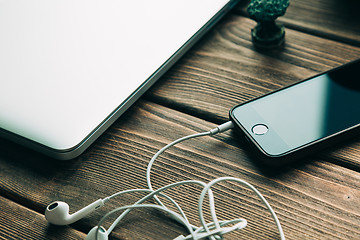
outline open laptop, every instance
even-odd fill
[[[79,155],[122,114],[216,22],[238,2],[237,0],[138,0],[134,1],[108,0],[0,0],[0,136],[41,152],[54,158],[65,160],[73,158]]]

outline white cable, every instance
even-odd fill
[[[211,136],[228,130],[232,128],[233,128],[233,122],[229,121],[225,123],[220,125],[213,129],[207,132],[199,133],[183,137],[172,142],[161,149],[154,155],[148,164],[146,174],[146,178],[149,189],[152,189],[152,186],[150,178],[151,173],[151,169],[153,164],[159,155],[169,148],[173,146],[186,140],[198,137],[205,136]],[[161,201],[156,198],[155,198],[158,202],[161,206],[162,205]]]
[[[168,185],[158,189],[159,190],[145,189],[139,189],[138,192],[143,192],[147,191],[151,193],[147,195],[135,203],[134,205],[138,205],[141,204],[148,199],[149,199],[157,195],[163,191],[168,189],[174,187],[186,184],[196,184],[201,186],[205,188],[206,184],[200,181],[192,180],[186,180],[188,181],[184,181],[171,184]],[[108,230],[108,233],[112,233],[111,232],[118,223],[128,214],[130,210],[127,210],[121,214],[114,222]],[[176,202],[169,197],[164,194],[162,195],[165,197],[173,203],[185,220],[187,220],[186,216]],[[119,196],[125,193],[134,192],[138,191],[136,190],[127,190],[114,194],[108,198],[112,199],[112,198]],[[161,207],[165,208],[167,207],[163,206]]]
[[[153,189],[151,182],[151,169],[158,156],[169,148],[183,141],[194,138],[204,136],[212,136],[230,129],[234,126],[231,121],[230,121],[216,127],[207,132],[199,133],[180,138],[167,145],[158,151],[152,158],[148,164],[146,174],[146,178],[148,189],[138,189],[128,190],[116,193],[104,199],[104,203],[114,198],[127,193],[142,192],[149,193],[132,205],[119,207],[111,211],[104,216],[103,217],[98,224],[97,232],[100,228],[100,227],[109,216],[117,212],[125,210],[113,223],[109,228],[107,232],[109,234],[122,219],[132,210],[138,208],[155,208],[167,212],[174,219],[185,226],[191,235],[185,236],[181,235],[173,240],[197,240],[205,238],[209,238],[212,240],[221,240],[223,235],[233,231],[242,229],[246,227],[247,223],[245,219],[235,219],[223,221],[218,221],[216,214],[214,197],[211,188],[214,185],[222,181],[234,181],[247,187],[254,191],[254,192],[266,206],[270,212],[275,222],[282,240],[285,239],[280,223],[274,211],[266,200],[254,186],[240,179],[231,177],[224,177],[216,179],[206,184],[200,181],[192,180],[183,181],[167,185],[156,190]],[[185,184],[195,184],[203,187],[198,203],[198,208],[199,218],[202,225],[201,227],[191,225],[186,217],[180,206],[170,197],[163,193],[165,190]],[[203,214],[203,201],[207,193],[209,199],[210,213],[212,218],[212,222],[208,223],[205,222]],[[160,200],[158,196],[164,197],[172,203],[179,213],[177,213],[167,208]],[[143,202],[153,197],[159,205],[149,204],[143,204]],[[225,227],[228,225],[233,225],[229,227]]]
[[[192,239],[196,240],[198,239],[194,233],[193,229],[183,217],[179,215],[175,212],[165,207],[165,208],[159,205],[149,204],[145,204],[137,205],[136,204],[132,205],[119,207],[109,212],[105,215],[104,214],[103,218],[99,221],[97,230],[98,232],[100,228],[106,219],[111,215],[119,211],[125,210],[130,211],[137,208],[155,208],[161,210],[162,210],[168,213],[179,222],[183,224],[188,230],[190,233],[192,237]]]
[[[183,137],[172,142],[167,145],[158,151],[152,158],[148,164],[146,173],[146,177],[148,188],[151,190],[153,190],[150,177],[153,164],[160,154],[167,150],[169,148],[173,146],[186,140],[198,137],[205,136],[210,136],[226,131],[234,127],[233,122],[229,121],[225,123],[220,125],[213,129],[207,132],[199,133]],[[214,221],[216,225],[218,221],[217,221],[215,212],[213,212],[214,207],[211,207],[211,214]],[[213,206],[214,202],[212,201],[213,197],[213,195],[211,191],[209,191],[209,196],[210,206]],[[161,202],[157,196],[153,197],[161,206],[165,207],[163,203]],[[213,240],[215,239],[210,239]]]
[[[171,217],[178,221],[180,223],[191,229],[190,233],[191,239],[195,240],[200,239],[206,237],[212,237],[211,235],[222,233],[223,234],[233,230],[220,228],[215,231],[209,233],[205,233],[201,232],[202,228],[199,228],[194,232],[193,228],[190,224],[185,215],[178,204],[169,197],[162,193],[164,191],[168,189],[182,185],[189,184],[196,184],[205,187],[208,185],[200,181],[193,180],[189,180],[170,184],[159,189],[155,191],[147,189],[139,189],[127,190],[113,194],[113,195],[107,198],[109,200],[121,195],[128,193],[142,192],[146,192],[150,193],[132,205],[117,208],[108,213],[102,218],[98,224],[98,230],[103,222],[111,215],[118,211],[125,210],[112,225],[107,232],[109,235],[113,229],[121,219],[133,209],[145,206],[154,207],[154,205],[142,204],[146,200],[158,195],[165,197],[172,202],[181,214],[180,215],[171,210],[166,207],[155,205],[158,209],[164,210],[169,213]],[[220,223],[220,226],[226,225],[230,223],[235,223],[233,219],[230,221],[224,221]],[[209,225],[214,225],[214,223],[210,223]]]
[[[149,190],[153,190],[150,178],[151,170],[153,164],[159,155],[169,148],[179,143],[189,139],[198,137],[203,136],[207,136],[214,135],[221,132],[225,131],[233,127],[232,123],[230,120],[229,122],[222,124],[211,130],[207,132],[199,133],[183,137],[179,139],[178,139],[159,150],[152,158],[148,164],[147,168],[146,177]],[[118,217],[108,230],[109,234],[114,228],[122,219],[129,211],[125,211],[123,214]],[[155,195],[154,198],[162,207],[166,208],[166,206],[161,202],[159,198]],[[211,190],[209,194],[210,202],[211,202],[212,195]],[[213,213],[212,212],[213,218],[217,216]],[[215,218],[213,222],[217,222]]]
[[[282,228],[278,219],[275,213],[270,205],[267,201],[257,189],[250,184],[243,180],[237,178],[231,177],[223,177],[216,179],[207,184],[207,185],[203,190],[200,196],[198,209],[199,211],[199,216],[201,223],[206,231],[208,232],[209,231],[205,222],[202,209],[203,203],[205,196],[212,186],[220,182],[225,181],[234,181],[239,183],[251,189],[260,199],[263,202],[270,212],[275,222],[278,229],[278,231],[282,240],[284,240],[285,239]]]

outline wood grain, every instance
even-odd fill
[[[332,147],[332,148],[327,151],[322,152],[319,156],[320,157],[327,160],[339,165],[344,166],[355,171],[360,172],[360,164],[359,166],[360,158],[360,139],[358,136],[357,138],[351,139],[342,143]]]
[[[147,94],[147,99],[180,111],[217,123],[221,123],[228,120],[228,112],[233,106],[320,73],[360,57],[360,48],[313,36],[296,31],[288,30],[285,47],[269,51],[261,52],[253,48],[250,38],[249,31],[255,25],[252,21],[243,17],[229,16],[218,26],[199,44],[166,74],[159,83],[154,86]],[[324,159],[331,160],[335,156],[338,164],[355,169],[360,169],[360,156],[358,150],[353,148],[347,148],[347,150],[341,149],[328,156],[324,155]],[[356,139],[349,144],[356,144]]]
[[[209,34],[173,68],[147,94],[149,99],[214,122],[222,122],[228,119],[228,111],[235,105],[262,95],[312,76],[360,57],[360,48],[354,47],[291,30],[287,31],[286,43],[283,48],[262,52],[253,48],[249,32],[255,23],[247,18],[236,16],[229,16]]]
[[[152,177],[155,187],[186,179],[193,179],[208,181],[221,176],[239,177],[251,183],[263,193],[278,214],[288,239],[356,239],[360,237],[359,225],[360,221],[360,178],[358,173],[327,162],[314,159],[281,169],[268,169],[256,163],[248,150],[241,145],[233,133],[229,132],[212,138],[206,137],[186,142],[166,152],[155,165]],[[0,143],[0,187],[2,195],[20,202],[40,213],[44,211],[46,205],[55,200],[62,200],[68,202],[72,212],[99,198],[121,190],[145,187],[145,171],[147,163],[153,154],[164,145],[179,137],[213,128],[214,124],[153,103],[141,101],[117,122],[81,157],[69,162],[56,162],[27,150],[18,151],[19,147],[5,142]],[[277,239],[278,235],[270,215],[255,196],[248,190],[235,184],[222,184],[215,190],[218,194],[217,207],[220,220],[242,216],[249,221],[249,226],[243,231],[232,234],[228,239],[249,239],[256,235],[258,239]],[[135,212],[112,235],[113,239],[171,239],[180,234],[186,234],[183,228],[155,210]],[[200,193],[198,188],[192,187],[176,189],[168,193],[181,203],[191,221],[198,224],[196,217],[196,200],[192,198]],[[116,206],[130,204],[140,196],[123,196],[84,220],[72,225],[76,229],[85,233],[99,220],[101,215]]]
[[[44,239],[44,240],[55,239],[85,239],[85,234],[75,230],[69,227],[63,227],[49,226],[43,215],[36,212],[16,203],[4,198],[0,196],[0,227],[1,225],[0,234],[0,239],[8,240],[17,239],[35,239],[39,240]]]
[[[115,207],[134,203],[142,195],[127,195],[110,202],[97,212],[68,227],[55,227],[48,224],[42,215],[47,205],[54,200],[62,200],[69,203],[71,213],[100,198],[121,190],[146,187],[145,172],[148,161],[156,151],[173,140],[183,136],[207,130],[227,120],[229,109],[235,105],[262,95],[360,57],[360,33],[359,2],[355,0],[340,1],[336,0],[291,0],[291,4],[285,16],[278,19],[287,26],[285,46],[264,52],[254,48],[250,39],[250,30],[255,26],[255,22],[247,18],[242,5],[226,17],[187,54],[138,102],[123,116],[80,157],[66,162],[56,161],[7,141],[0,139],[0,233],[0,239],[84,239],[86,234],[106,212]],[[257,161],[232,130],[214,137],[205,137],[188,141],[168,150],[155,164],[152,179],[155,188],[184,179],[208,181],[221,176],[239,177],[254,185],[262,193],[272,206],[280,219],[287,239],[360,239],[360,139],[356,138],[286,167],[274,169],[266,167]],[[270,215],[257,198],[247,188],[231,183],[224,183],[215,188],[218,215],[220,219],[239,217],[247,218],[249,224],[243,231],[230,234],[226,239],[278,239],[278,234]],[[172,239],[181,234],[186,235],[185,229],[162,213],[154,210],[140,210],[132,213],[111,234],[111,239]],[[199,224],[196,214],[196,197],[199,193],[199,187],[179,188],[167,192],[180,203],[192,223]]]
[[[360,2],[356,0],[346,0],[342,1],[336,0],[290,0],[290,5],[287,10],[285,16],[278,18],[279,22],[284,23],[287,28],[291,28],[299,31],[326,38],[354,45],[355,46],[360,46],[360,16],[358,12],[360,8]],[[248,1],[246,1],[237,7],[237,13],[247,16],[246,8]]]

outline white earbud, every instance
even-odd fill
[[[106,229],[101,226],[98,232],[97,230],[98,228],[99,227],[95,226],[89,232],[85,240],[108,240],[108,235]],[[97,231],[97,236],[96,237],[96,233]]]
[[[67,203],[59,201],[54,202],[49,205],[46,209],[45,213],[45,217],[47,220],[49,222],[56,225],[66,225],[71,224],[77,221],[96,210],[104,205],[104,199],[100,199],[96,201],[76,212],[72,214],[69,214],[69,206]]]

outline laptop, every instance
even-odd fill
[[[65,160],[77,157],[119,117],[185,53],[203,34],[238,2],[237,0],[139,0],[135,1],[105,0],[0,0],[0,137],[13,141],[57,159]]]

